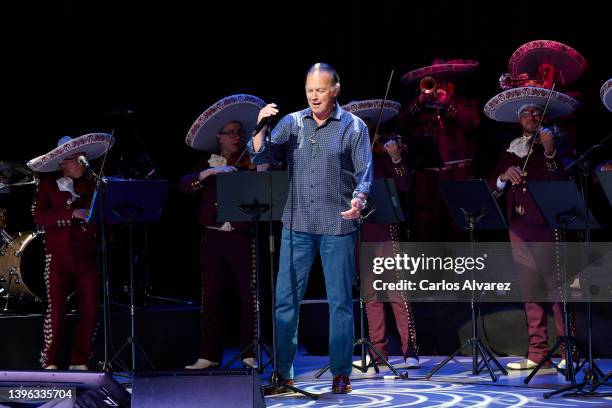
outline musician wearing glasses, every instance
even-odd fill
[[[201,343],[199,353],[194,363],[186,366],[186,369],[205,369],[218,366],[222,363],[226,323],[235,318],[226,314],[229,298],[234,289],[238,294],[239,316],[239,347],[248,351],[241,358],[245,366],[257,367],[254,349],[248,347],[253,341],[255,329],[254,287],[255,275],[255,250],[251,223],[217,222],[217,176],[225,173],[256,169],[245,150],[247,135],[255,127],[255,115],[265,103],[255,96],[239,94],[227,97],[205,110],[194,123],[187,136],[186,142],[190,147],[206,152],[197,167],[197,171],[180,178],[179,187],[180,192],[199,195],[199,209],[198,220],[201,230],[200,259],[202,280],[201,321]]]
[[[521,292],[525,300],[524,306],[529,340],[528,351],[524,359],[508,363],[508,368],[516,370],[531,369],[541,362],[549,351],[547,323],[547,304],[541,301],[542,295],[555,293],[560,283],[554,245],[537,245],[543,242],[559,242],[560,236],[558,230],[550,229],[527,188],[527,182],[551,181],[567,179],[552,130],[541,125],[572,113],[579,103],[567,95],[540,88],[520,87],[504,91],[490,100],[485,107],[485,114],[496,121],[520,123],[520,135],[512,141],[502,154],[491,176],[490,185],[497,196],[503,196],[506,202],[506,212],[513,255]],[[556,302],[551,304],[557,336],[563,335],[565,327],[562,303]],[[573,313],[568,314],[570,336],[575,331]],[[543,121],[543,113],[549,95],[551,100]],[[564,358],[559,365],[560,369],[566,367]],[[551,366],[548,360],[544,367]]]

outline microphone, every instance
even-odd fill
[[[258,124],[257,125],[255,129],[252,133],[252,137],[255,137],[265,126],[269,124],[271,120],[271,116],[267,116],[269,117],[262,118]]]
[[[85,167],[87,171],[91,174],[99,181],[105,184],[105,180],[104,180],[97,175],[90,166],[85,156],[84,155],[80,155],[79,157],[78,155],[77,161]]]
[[[90,166],[85,156],[84,155],[80,155],[79,157],[78,155],[77,161],[84,166],[89,170],[91,170]]]

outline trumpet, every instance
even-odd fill
[[[429,94],[436,94],[437,88],[437,84],[436,80],[432,77],[431,76],[427,76],[420,80],[420,89],[422,93]]]
[[[520,75],[518,78],[513,78],[511,74],[505,73],[500,76],[499,81],[499,85],[502,90],[510,89],[516,87],[533,86],[542,87],[544,83],[542,79],[530,78],[525,74]]]

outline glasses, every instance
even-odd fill
[[[227,135],[243,137],[247,134],[243,131],[245,130],[230,130],[232,131],[228,131],[222,132],[224,131],[219,132],[220,135]]]
[[[542,113],[538,111],[524,111],[520,113],[520,115],[521,117],[526,118],[530,116],[535,117],[541,117],[542,115]]]

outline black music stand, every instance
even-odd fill
[[[576,387],[576,370],[574,366],[574,354],[572,350],[576,350],[588,358],[591,358],[581,351],[577,346],[575,338],[569,334],[569,321],[567,303],[568,296],[567,289],[567,268],[565,264],[567,262],[566,235],[567,230],[589,230],[601,227],[591,214],[573,181],[550,181],[548,182],[533,182],[527,183],[527,187],[550,229],[559,229],[563,245],[561,247],[564,260],[561,277],[562,291],[562,299],[565,329],[562,336],[558,336],[554,345],[540,362],[525,379],[523,383],[528,384],[535,375],[548,360],[552,363],[551,357],[563,343],[565,347],[565,353],[566,369],[560,371],[564,372],[566,381],[570,381],[572,385],[543,395],[545,399]],[[599,376],[603,376],[601,370],[591,361],[590,369],[594,370]],[[584,365],[589,361],[585,360]]]
[[[369,201],[368,207],[358,221],[357,246],[356,259],[358,264],[359,263],[361,247],[361,226],[364,222],[369,223],[373,223],[396,224],[405,220],[404,214],[400,205],[398,194],[393,179],[377,178],[374,181]],[[365,306],[363,285],[361,281],[359,295],[360,321],[360,338],[356,339],[354,343],[354,347],[361,346],[361,365],[353,364],[353,367],[359,370],[363,373],[367,372],[370,366],[374,368],[376,373],[379,373],[378,362],[381,362],[389,368],[397,378],[408,378],[407,373],[401,374],[397,370],[368,339],[365,334]],[[318,378],[330,368],[329,363],[315,374],[315,378]],[[370,355],[370,363],[366,365],[366,355]],[[360,271],[359,264],[357,265],[357,270]]]
[[[136,372],[136,346],[153,369],[154,367],[135,334],[134,266],[133,239],[133,229],[135,223],[155,222],[159,221],[165,202],[169,184],[167,180],[139,180],[109,179],[99,183],[93,198],[87,222],[100,222],[103,229],[105,224],[128,223],[128,241],[130,288],[130,335],[109,361],[115,360],[126,346],[131,345],[131,372]],[[105,279],[104,302],[108,303],[108,281]],[[105,366],[109,363],[105,356]],[[107,329],[105,321],[105,333]]]
[[[260,375],[269,362],[264,366],[262,348],[268,355],[268,359],[273,357],[270,349],[264,342],[261,336],[260,300],[261,292],[260,288],[259,229],[259,223],[263,214],[268,218],[270,206],[267,188],[269,179],[266,172],[237,172],[217,175],[217,195],[218,209],[217,222],[253,222],[255,231],[256,271],[256,278],[255,287],[256,295],[255,312],[257,317],[256,324],[256,333],[252,344],[244,348],[222,367],[228,368],[251,348],[255,351]],[[271,173],[274,193],[272,204],[272,219],[276,221],[281,219],[288,192],[287,171],[275,171]]]
[[[507,229],[507,224],[497,203],[486,181],[477,179],[465,181],[448,181],[440,183],[439,188],[455,225],[469,233],[472,254],[474,250],[474,230],[479,229]],[[446,358],[424,377],[429,379],[446,364],[457,356],[467,347],[471,347],[472,363],[472,375],[476,375],[486,368],[493,382],[497,382],[497,377],[490,363],[492,361],[503,374],[507,376],[507,372],[500,364],[489,349],[482,343],[477,334],[477,328],[475,298],[475,291],[472,290],[470,303],[471,315],[472,337],[465,342],[460,348]],[[479,355],[482,359],[483,366],[480,366]]]

